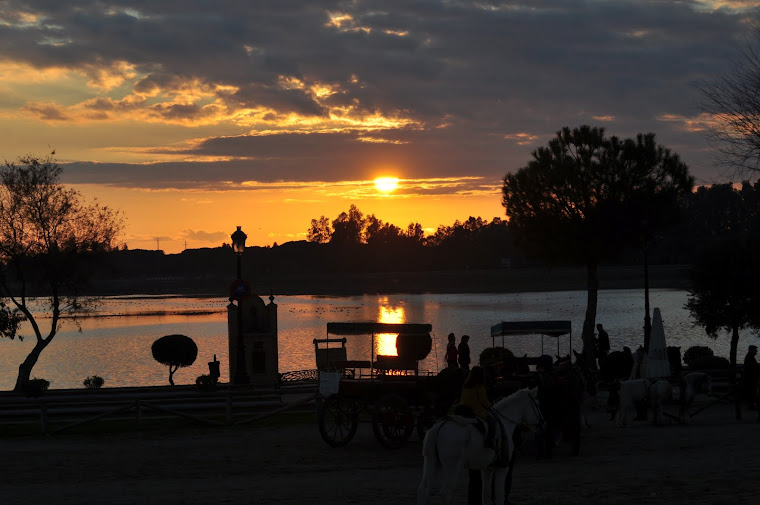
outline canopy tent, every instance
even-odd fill
[[[370,355],[371,359],[367,362],[373,375],[376,364],[380,365],[380,357],[395,359],[394,357],[375,355],[375,336],[379,334],[396,334],[401,338],[408,338],[425,337],[430,343],[431,324],[417,323],[381,323],[370,321],[366,322],[333,322],[327,323],[327,339],[314,339],[315,348],[317,356],[318,368],[320,363],[328,363],[332,358],[332,361],[346,361],[346,336],[357,335],[371,335]],[[344,338],[331,338],[330,335],[340,335]],[[429,344],[423,354],[427,355],[430,349]],[[333,343],[340,344],[340,347],[329,347]],[[323,348],[319,348],[319,344],[324,344]],[[399,344],[397,339],[397,349]]]
[[[569,333],[569,349],[572,349],[572,336],[571,321],[567,320],[554,320],[552,321],[512,321],[499,323],[491,327],[492,344],[495,348],[495,341],[498,336],[502,336],[502,347],[504,347],[504,336],[540,334],[542,336],[541,345],[541,352],[544,353],[544,336],[554,337],[557,338],[557,352],[559,356],[559,337]]]
[[[646,362],[642,375],[643,378],[654,378],[669,377],[671,374],[670,364],[668,359],[664,328],[661,312],[659,308],[654,308],[653,315],[652,330]]]
[[[327,333],[334,335],[366,335],[382,333],[417,334],[430,333],[432,330],[432,325],[419,323],[398,324],[392,323],[364,322],[331,322],[327,324]]]

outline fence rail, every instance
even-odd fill
[[[39,422],[42,434],[53,435],[77,427],[107,418],[123,420],[134,420],[136,428],[149,419],[181,418],[211,426],[221,426],[254,422],[294,408],[305,408],[316,399],[316,385],[293,385],[277,388],[242,388],[222,385],[215,391],[202,391],[192,387],[111,388],[98,390],[56,390],[44,392],[39,398],[29,398],[8,392],[0,392],[0,424],[26,424]]]

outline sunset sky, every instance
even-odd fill
[[[728,180],[714,161],[702,130],[710,118],[700,113],[697,86],[728,71],[747,43],[760,1],[529,0],[519,1],[396,0],[298,1],[116,1],[0,0],[0,156],[9,162],[26,153],[43,155],[53,149],[64,168],[63,182],[124,212],[127,226],[124,239],[130,248],[160,249],[173,254],[187,248],[220,246],[240,224],[254,246],[304,239],[311,219],[324,215],[331,220],[354,203],[364,212],[404,228],[414,220],[428,230],[473,216],[504,217],[500,201],[501,178],[527,163],[532,150],[543,144],[562,126],[604,126],[609,134],[623,137],[653,131],[658,141],[681,155],[701,185]],[[397,189],[380,192],[373,181],[382,176],[399,178]]]

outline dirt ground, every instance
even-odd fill
[[[370,424],[361,424],[355,438],[344,448],[334,449],[322,442],[313,415],[301,414],[298,422],[284,416],[280,422],[224,428],[197,427],[108,433],[63,433],[53,436],[0,436],[0,449],[5,467],[0,477],[0,499],[4,505],[69,504],[74,505],[157,504],[358,504],[371,505],[414,504],[422,467],[421,442],[415,437],[402,449],[386,450],[374,440]],[[760,477],[760,429],[755,412],[744,412],[744,420],[736,421],[732,405],[716,404],[693,418],[691,424],[656,426],[640,421],[619,429],[601,409],[590,414],[591,428],[584,430],[580,456],[569,457],[569,447],[560,444],[551,460],[536,459],[532,438],[528,435],[517,456],[511,500],[515,505],[546,504],[617,504],[621,505],[756,504]],[[466,504],[466,477],[459,484],[455,503]]]

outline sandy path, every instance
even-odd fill
[[[192,427],[173,432],[128,432],[120,434],[60,434],[52,438],[32,437],[0,439],[5,468],[0,477],[0,500],[4,505],[69,504],[362,504],[371,505],[414,504],[422,466],[421,443],[415,438],[404,448],[393,451],[382,449],[374,439],[369,425],[361,424],[356,437],[346,448],[332,449],[322,442],[314,423],[282,426],[218,428]],[[628,428],[617,428],[602,411],[591,413],[592,428],[584,432],[580,457],[570,457],[568,447],[558,447],[552,460],[536,460],[531,437],[527,439],[518,456],[511,499],[516,505],[553,504],[736,504],[755,503],[760,472],[760,424],[755,423],[755,413],[746,413],[743,421],[735,421],[731,405],[716,405],[694,418],[691,425],[654,426],[639,422]],[[456,503],[466,504],[464,479],[458,489]]]

